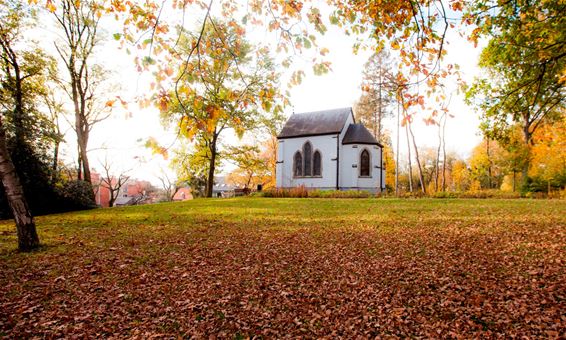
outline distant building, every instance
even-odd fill
[[[91,174],[91,179],[95,196],[95,200],[97,205],[101,207],[109,207],[110,195],[110,190],[107,188],[101,185],[102,181],[102,176],[94,171]]]
[[[226,177],[222,176],[214,177],[213,195],[211,196],[220,198],[220,197],[224,198],[233,197],[236,195],[236,189],[238,189],[238,187],[234,185],[228,184],[226,182]]]
[[[286,123],[278,137],[278,158],[276,170],[276,185],[280,188],[289,188],[301,186],[311,189],[362,190],[377,192],[385,191],[385,171],[382,158],[384,148],[367,129],[364,125],[356,122],[351,108],[330,110],[299,114],[293,114]]]
[[[152,184],[148,181],[131,179],[124,184],[116,194],[116,198],[113,206],[128,205],[154,203],[157,199]],[[102,176],[95,172],[91,172],[91,176],[96,204],[101,207],[109,207],[110,197],[110,190],[105,185],[102,180]],[[116,185],[117,179],[113,178],[111,180],[113,186]]]
[[[172,201],[182,201],[194,199],[190,188],[186,187],[183,187],[178,190],[173,197]]]

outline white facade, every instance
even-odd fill
[[[278,188],[291,188],[299,186],[304,186],[309,189],[332,190],[367,190],[373,192],[381,192],[385,186],[384,173],[382,163],[382,149],[378,142],[372,144],[358,143],[349,143],[343,144],[346,132],[351,124],[355,124],[353,114],[348,114],[345,119],[342,130],[331,134],[311,135],[306,134],[295,137],[278,137],[278,158],[276,170],[276,180]],[[317,150],[320,154],[320,174],[310,175],[303,173],[297,174],[295,154],[304,152],[305,143],[310,143],[313,155]],[[361,173],[361,156],[365,149],[369,155],[369,171],[367,167],[367,157],[365,161],[365,174]],[[303,166],[306,160],[302,158]],[[311,157],[311,162],[315,161]]]

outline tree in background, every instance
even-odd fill
[[[176,194],[182,187],[185,183],[179,181],[176,177],[172,176],[165,170],[161,168],[161,172],[158,178],[161,183],[161,188],[163,192],[163,197],[165,201],[169,202],[173,201],[173,199]]]
[[[389,53],[385,50],[373,54],[369,59],[364,66],[362,85],[362,90],[364,91],[354,107],[355,115],[357,121],[362,123],[369,128],[378,141],[381,141],[383,126],[383,119],[392,115],[390,107],[394,100],[394,93],[395,89],[394,76],[391,71],[393,65]]]
[[[246,189],[251,189],[260,184],[264,186],[272,181],[273,175],[273,169],[269,164],[269,152],[262,152],[258,146],[254,145],[245,145],[241,146],[231,147],[227,149],[227,158],[237,166],[237,169],[230,173],[228,178],[231,183],[241,186]]]
[[[452,191],[456,191],[461,192],[470,190],[472,186],[470,185],[472,184],[470,170],[464,160],[458,159],[453,162],[451,174],[452,182]]]
[[[383,130],[381,140],[380,142],[383,146],[383,165],[385,169],[386,173],[386,180],[385,184],[388,191],[395,191],[395,176],[396,170],[395,157],[393,151],[391,136],[391,132],[387,130]]]
[[[211,197],[219,154],[219,144],[222,133],[230,128],[241,138],[246,131],[251,131],[261,122],[262,114],[268,112],[281,112],[282,108],[275,103],[278,95],[278,75],[266,48],[255,50],[238,31],[242,29],[235,21],[226,22],[218,21],[208,17],[203,25],[203,31],[197,35],[181,32],[176,56],[179,60],[177,81],[173,90],[162,97],[162,114],[166,122],[176,124],[181,134],[191,140],[196,140],[199,152],[204,152],[209,159],[206,177],[206,196]],[[196,58],[188,59],[195,52]]]
[[[67,79],[59,79],[59,82],[69,98],[72,102],[74,117],[73,127],[77,136],[78,156],[78,164],[77,179],[91,183],[90,167],[88,155],[88,145],[91,131],[96,124],[109,117],[111,107],[106,100],[102,99],[100,88],[107,76],[100,65],[96,65],[92,62],[95,47],[100,41],[98,27],[103,9],[101,4],[94,0],[62,0],[57,7],[52,7],[52,12],[56,20],[56,24],[61,32],[61,39],[55,43],[58,54],[63,61],[68,75]]]
[[[518,123],[523,135],[523,142],[527,151],[527,156],[523,163],[522,172],[522,182],[526,185],[531,161],[530,150],[533,146],[533,136],[542,124],[556,120],[563,114],[566,101],[564,87],[566,80],[564,73],[566,66],[566,16],[564,16],[564,4],[557,0],[533,3],[523,0],[500,3],[495,15],[479,22],[478,32],[489,34],[491,38],[489,44],[482,52],[479,65],[488,72],[485,78],[477,79],[467,94],[470,102],[474,104],[482,114],[484,122],[482,128],[489,137],[503,142],[513,125]],[[471,7],[477,11],[488,8],[493,5],[491,1],[479,1]]]
[[[469,161],[471,181],[476,181],[478,187],[482,189],[499,189],[503,182],[504,176],[509,172],[508,163],[509,154],[497,141],[486,138],[478,145],[473,150]]]
[[[175,171],[178,181],[185,183],[190,187],[194,197],[206,197],[206,186],[208,182],[207,176],[211,158],[210,150],[203,138],[195,138],[193,144],[183,143],[173,152],[173,156],[170,163],[170,167]],[[219,170],[220,164],[220,157],[215,158],[215,168]]]
[[[101,176],[99,186],[106,188],[109,192],[110,197],[109,200],[109,207],[113,207],[115,202],[118,197],[121,188],[126,184],[130,177],[126,171],[122,172],[116,177],[113,172],[111,163],[106,159],[102,163],[101,161],[101,166],[104,172]]]
[[[533,191],[547,191],[549,194],[553,188],[562,189],[566,186],[566,118],[564,115],[562,119],[556,122],[544,124],[533,134],[534,144],[531,150],[532,161],[528,176],[533,179],[530,188]]]
[[[47,117],[52,124],[53,128],[53,144],[51,168],[52,176],[52,181],[56,181],[59,173],[59,165],[60,147],[64,140],[64,134],[61,128],[60,121],[62,116],[66,113],[64,107],[64,103],[56,94],[54,87],[47,87],[45,92],[43,95],[43,102],[48,111]],[[55,71],[51,72],[55,74]]]

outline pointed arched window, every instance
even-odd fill
[[[294,175],[296,177],[300,177],[303,175],[302,166],[303,166],[302,161],[302,156],[300,152],[298,151],[297,151],[294,156],[294,165],[293,163]]]
[[[314,152],[313,157],[313,176],[321,176],[321,155],[319,151],[318,150]]]
[[[370,155],[366,148],[361,152],[360,159],[360,176],[365,177],[369,177],[370,175]]]
[[[311,142],[307,142],[303,145],[304,165],[303,172],[304,176],[312,176],[312,147],[310,143]]]

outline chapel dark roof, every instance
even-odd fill
[[[342,141],[342,144],[364,144],[377,145],[382,146],[375,138],[367,129],[363,124],[350,124],[346,132]]]
[[[293,114],[286,123],[278,137],[279,139],[286,138],[319,135],[338,133],[341,132],[345,125],[349,115],[352,114],[351,108],[344,108],[297,114]]]

